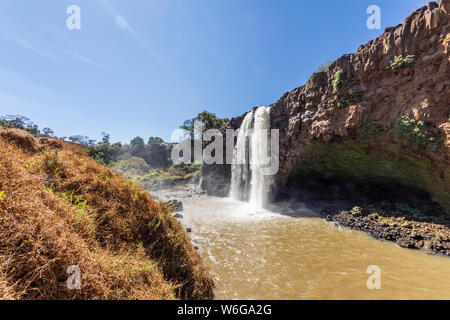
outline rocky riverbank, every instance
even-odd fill
[[[423,208],[413,208],[406,204],[387,202],[363,206],[357,206],[350,209],[329,208],[322,210],[321,215],[325,220],[334,222],[338,225],[365,232],[377,239],[391,241],[404,248],[417,249],[425,250],[430,253],[448,256],[450,256],[450,216],[442,212],[439,207],[427,206]]]

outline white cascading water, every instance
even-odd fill
[[[263,168],[270,165],[270,156],[268,159],[268,142],[270,123],[270,108],[260,107],[246,114],[238,134],[236,146],[233,155],[232,176],[230,194],[231,198],[241,201],[247,201],[256,206],[262,208],[268,204],[268,195],[271,181],[271,177],[263,174]]]
[[[254,111],[251,111],[245,116],[238,134],[236,145],[233,154],[232,175],[230,193],[230,197],[236,200],[242,201],[243,200],[247,200],[248,196],[248,187],[250,183],[250,178],[248,162],[248,158],[247,145],[249,136],[249,132],[253,125],[254,115]]]

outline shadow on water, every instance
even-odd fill
[[[285,202],[270,203],[266,209],[271,212],[282,215],[297,218],[316,218],[320,217],[320,210],[316,207],[300,202],[296,201],[283,201]]]
[[[388,215],[402,217],[411,221],[435,223],[450,227],[450,217],[443,207],[434,202],[430,194],[426,191],[400,184],[394,180],[373,178],[370,182],[362,183],[342,178],[325,178],[311,175],[292,178],[283,186],[278,185],[273,187],[272,191],[274,203],[282,203],[281,209],[274,208],[281,214],[297,216],[295,209],[299,208],[300,216],[304,207],[319,215],[323,210],[350,210],[357,206],[378,209]]]
[[[310,200],[300,200],[278,201],[270,204],[266,209],[272,212],[278,214],[295,218],[321,218],[321,211],[327,208],[332,207],[351,207],[354,203],[348,200],[323,200],[317,199],[313,200],[309,199]]]

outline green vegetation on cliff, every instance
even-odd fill
[[[401,69],[403,69],[414,63],[414,55],[409,55],[405,57],[401,56],[395,56],[393,60],[391,61],[387,67],[389,69],[393,71],[397,71]]]
[[[438,145],[438,139],[431,134],[428,129],[426,124],[422,121],[418,121],[408,116],[403,116],[394,123],[393,130],[394,134],[399,138],[407,141],[412,144],[418,148],[422,149],[426,149],[432,152],[436,152]]]
[[[346,86],[348,84],[348,80],[347,75],[342,69],[339,69],[336,73],[333,82],[333,92],[336,93],[342,88]]]

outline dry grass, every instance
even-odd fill
[[[0,298],[8,299],[209,299],[213,297],[213,282],[211,277],[178,221],[171,216],[170,209],[162,203],[155,202],[144,190],[87,157],[81,149],[54,139],[36,139],[20,130],[0,130],[0,193],[5,192],[0,198]],[[78,265],[82,273],[81,290],[67,290],[66,281],[69,276],[66,271],[70,265]]]

